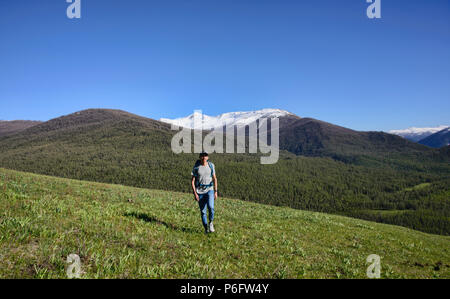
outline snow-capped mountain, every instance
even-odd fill
[[[444,125],[440,125],[442,126],[434,127],[428,127],[422,128],[412,127],[407,129],[399,130],[392,130],[387,133],[398,135],[412,141],[417,142],[431,135],[449,127],[450,126]]]
[[[450,145],[450,127],[448,127],[423,139],[418,142],[421,144],[423,144],[431,147],[438,148]]]
[[[196,112],[186,117],[174,119],[161,118],[160,121],[179,126],[193,129],[211,129],[225,125],[230,126],[234,125],[239,126],[247,125],[255,121],[260,118],[269,118],[289,116],[294,114],[284,110],[276,109],[261,109],[263,110],[240,112],[234,112],[224,113],[217,116],[210,116]],[[203,128],[201,119],[203,116]]]

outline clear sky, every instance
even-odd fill
[[[82,0],[82,19],[68,19],[65,12],[68,5],[65,0],[0,0],[0,120],[22,119],[45,120],[89,108],[117,108],[155,119],[181,117],[193,113],[194,109],[202,109],[206,114],[215,115],[226,112],[274,108],[285,109],[303,117],[312,117],[358,130],[387,130],[418,126],[450,125],[450,0],[381,0],[382,18],[377,20],[366,18],[366,0]]]

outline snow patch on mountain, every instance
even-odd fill
[[[445,129],[449,127],[450,126],[444,125],[440,125],[442,126],[434,127],[423,127],[425,128],[412,127],[407,129],[397,130],[391,130],[387,133],[398,135],[405,138],[410,140],[416,142],[429,136],[440,131]]]
[[[438,135],[442,135],[448,133],[450,131],[450,127],[448,127],[442,130],[437,132],[436,134]]]
[[[174,119],[161,118],[160,121],[175,125],[192,129],[202,129],[207,130],[226,125],[229,126],[240,126],[247,125],[254,122],[260,118],[273,118],[294,115],[288,111],[277,109],[261,109],[263,110],[251,111],[244,111],[224,113],[217,116],[209,116],[196,111],[192,114],[186,117]],[[194,119],[196,120],[195,127],[194,126]],[[203,122],[200,121],[203,116]]]

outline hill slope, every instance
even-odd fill
[[[20,120],[16,120],[14,121],[0,121],[0,137],[10,135],[24,130],[28,128],[36,125],[42,123],[41,121],[30,121]]]
[[[365,132],[353,130],[322,121],[310,118],[302,118],[291,122],[280,129],[280,148],[284,149],[297,155],[316,156],[327,156],[346,161],[352,160],[356,157],[361,156],[383,157],[388,154],[405,155],[418,155],[429,156],[433,154],[433,151],[426,147],[407,140],[398,136],[382,132]]]
[[[0,278],[65,278],[66,257],[73,253],[81,256],[83,278],[366,278],[366,257],[372,253],[381,256],[381,278],[450,278],[450,238],[423,233],[404,228],[338,216],[244,202],[237,200],[221,198],[216,202],[217,217],[215,222],[217,233],[210,235],[203,234],[196,204],[190,194],[150,190],[57,178],[0,169],[0,271]]]

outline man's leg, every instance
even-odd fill
[[[202,222],[206,233],[208,231],[207,214],[206,216],[207,209],[208,195],[207,193],[205,194],[199,194],[199,206],[201,214]]]
[[[207,193],[208,195],[208,199],[207,204],[209,212],[209,220],[211,223],[214,219],[214,191],[212,190]]]
[[[209,212],[209,230],[210,232],[214,232],[213,219],[214,221],[214,191],[212,190],[207,193],[208,195],[208,199],[207,204]]]

